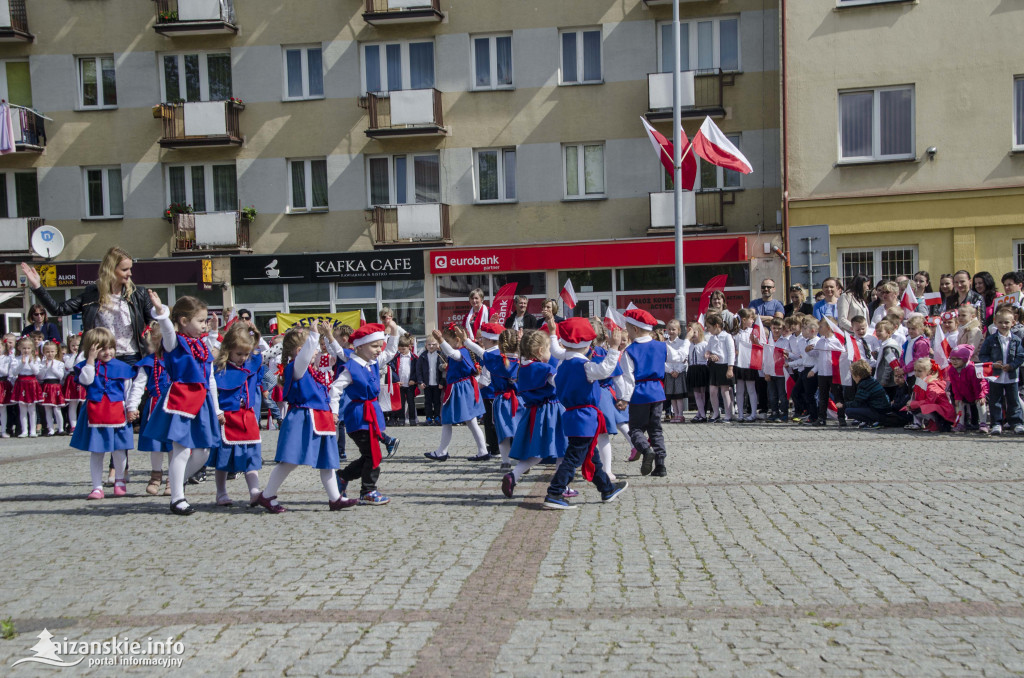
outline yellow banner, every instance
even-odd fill
[[[326,321],[333,326],[340,325],[348,325],[354,329],[358,328],[360,323],[360,311],[349,311],[345,312],[314,314],[288,313],[277,313],[278,333],[283,333],[293,327],[312,327],[322,321]]]
[[[40,277],[42,287],[46,288],[57,287],[57,269],[56,265],[48,264],[43,264],[36,267],[38,273]]]

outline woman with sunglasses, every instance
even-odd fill
[[[62,340],[60,328],[54,323],[48,321],[46,310],[41,304],[33,304],[30,309],[28,315],[28,321],[21,333],[21,337],[33,332],[42,332],[46,341],[55,341],[60,344]]]

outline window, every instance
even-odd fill
[[[307,159],[305,160],[290,160],[289,212],[293,213],[315,211],[326,211],[328,207],[328,189],[326,159]]]
[[[78,64],[79,108],[112,108],[117,106],[116,83],[114,61],[112,56],[79,57]]]
[[[181,165],[169,166],[167,172],[167,194],[169,203],[185,203],[191,205],[195,212],[211,212],[234,211],[238,209],[236,173],[235,164],[226,165]]]
[[[477,198],[479,202],[489,202],[512,201],[516,200],[516,148],[506,148],[504,149],[485,149],[477,150],[475,168],[476,172]]]
[[[0,218],[17,218],[36,217],[40,216],[37,179],[35,170],[28,172],[10,172],[0,173]]]
[[[738,71],[740,67],[740,51],[739,46],[738,17],[721,17],[719,18],[681,22],[680,29],[680,55],[681,71],[720,69],[724,71]],[[670,72],[674,71],[674,60],[672,51],[673,39],[672,23],[663,23],[659,25],[658,41],[660,72]]]
[[[284,49],[286,83],[284,96],[285,100],[295,100],[319,98],[324,97],[324,89],[322,51],[320,46],[314,47],[289,47]]]
[[[368,159],[369,173],[369,205],[392,205],[418,203],[440,203],[439,153],[374,157]]]
[[[1014,149],[1024,150],[1024,76],[1019,76],[1014,79],[1013,88],[1013,96],[1014,106],[1013,110],[1014,120],[1014,136],[1013,143]]]
[[[84,168],[83,172],[85,184],[86,218],[106,218],[123,217],[122,173],[119,166],[115,167]]]
[[[0,73],[0,97],[12,104],[28,107],[32,107],[32,91],[29,64],[27,60],[19,61],[7,60],[1,62]]]
[[[900,86],[839,93],[840,160],[845,161],[858,161],[912,159],[914,155],[914,86]]]
[[[165,102],[185,101],[186,102],[228,100],[232,95],[231,57],[229,53],[202,53],[168,54],[162,55],[161,82],[161,94]]]
[[[604,175],[603,144],[572,144],[563,146],[565,190],[565,199],[580,199],[604,197],[605,188]]]
[[[398,42],[363,45],[363,92],[384,92],[408,89],[429,89],[434,87],[434,46],[432,42]]]
[[[1024,271],[1024,240],[1014,241],[1014,252],[1015,270],[1020,271]]]
[[[901,247],[847,250],[839,250],[840,266],[841,277],[845,280],[849,280],[858,275],[863,275],[874,281],[885,280],[893,280],[896,276],[903,275],[912,276],[917,269],[917,250],[915,246],[905,246]]]
[[[601,41],[601,29],[590,29],[588,30],[570,30],[561,32],[561,84],[574,84],[597,83],[602,82]]]
[[[513,88],[512,64],[512,38],[510,34],[494,36],[474,36],[473,41],[473,89],[481,90]]]

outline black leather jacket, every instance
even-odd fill
[[[97,284],[93,284],[86,287],[81,294],[66,301],[56,302],[43,287],[32,290],[38,301],[47,311],[49,315],[57,317],[82,313],[83,331],[87,331],[96,327],[99,309],[99,296]],[[152,304],[145,288],[137,287],[128,299],[133,336],[137,345],[141,342],[142,333],[151,317]]]

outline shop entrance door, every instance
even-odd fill
[[[588,318],[592,316],[602,320],[608,308],[612,303],[612,295],[609,293],[591,293],[581,294],[577,294],[578,301],[576,306],[571,312],[571,316]]]

